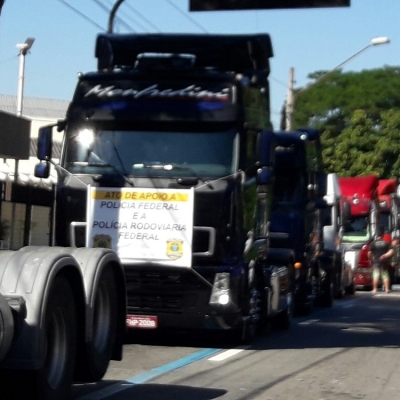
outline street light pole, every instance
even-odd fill
[[[293,120],[295,101],[299,94],[309,89],[322,80],[328,75],[333,72],[337,70],[345,64],[363,52],[371,47],[384,44],[390,43],[389,38],[385,37],[377,37],[372,39],[370,43],[346,59],[335,67],[321,75],[320,77],[313,82],[307,86],[303,88],[296,93],[294,93],[294,69],[292,66],[290,69],[288,87],[287,98],[285,108],[285,113],[286,125],[285,129],[289,131],[293,129]]]
[[[24,43],[17,44],[16,46],[19,50],[19,72],[18,81],[17,104],[17,116],[22,117],[23,101],[24,80],[25,62],[25,57],[29,50],[32,46],[35,39],[28,36]],[[15,228],[15,224],[11,224],[9,243],[10,248],[12,249],[14,244]],[[19,159],[15,159],[14,172],[14,182],[17,183],[19,179]],[[12,212],[11,217],[14,222],[16,218],[16,204],[14,201],[12,204]]]
[[[25,57],[29,50],[32,46],[35,39],[28,37],[25,42],[16,45],[19,50],[19,74],[18,83],[17,106],[17,115],[22,117],[23,101],[24,79],[25,61]]]

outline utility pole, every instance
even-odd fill
[[[289,131],[293,129],[293,123],[294,101],[294,67],[289,68],[288,90],[287,88],[287,98],[285,106],[285,119],[286,117],[285,130]]]
[[[19,59],[20,57],[19,66],[18,91],[17,100],[17,115],[22,116],[23,99],[24,81],[25,61],[25,57],[29,50],[32,46],[35,39],[30,37],[28,37],[24,43],[18,44],[16,45],[19,50]]]

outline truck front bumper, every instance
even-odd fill
[[[245,316],[243,304],[238,304],[238,291],[240,287],[240,275],[233,277],[228,273],[210,273],[209,277],[201,277],[197,274],[187,270],[159,269],[146,270],[142,268],[129,267],[125,269],[127,286],[127,327],[134,329],[217,329],[221,330],[237,328],[242,325]],[[217,285],[214,280],[218,281]]]

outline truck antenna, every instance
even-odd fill
[[[117,11],[119,7],[123,2],[125,0],[117,0],[110,12],[109,20],[108,25],[108,33],[113,33],[114,18]]]

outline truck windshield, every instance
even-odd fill
[[[345,221],[344,226],[344,234],[343,241],[357,241],[361,240],[365,241],[370,238],[370,233],[368,217],[361,216],[359,217],[353,217],[349,220]]]
[[[301,204],[304,200],[304,189],[305,185],[304,181],[304,177],[301,169],[290,169],[280,168],[275,171],[275,177],[273,187],[273,192],[272,209],[277,210]]]
[[[129,176],[189,176],[194,175],[204,177],[219,177],[231,174],[237,169],[238,157],[238,135],[236,130],[231,130],[212,132],[143,131],[111,130],[95,130],[84,129],[67,132],[62,166],[72,173],[90,174],[119,173]]]

